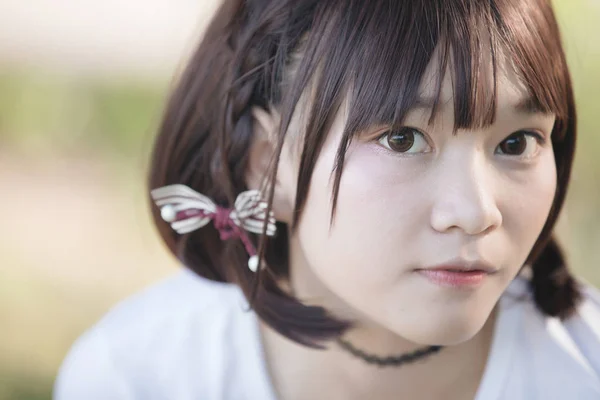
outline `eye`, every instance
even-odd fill
[[[540,145],[543,144],[544,140],[541,135],[533,132],[525,131],[519,131],[514,133],[504,140],[496,149],[496,154],[499,154],[511,156],[518,156],[522,158],[529,158],[533,157],[538,153]]]
[[[391,151],[399,153],[407,153],[411,154],[418,153],[428,153],[432,150],[426,139],[424,134],[415,128],[407,127],[401,127],[401,128],[390,130],[383,134],[378,140],[379,143]]]

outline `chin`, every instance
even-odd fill
[[[445,331],[441,330],[430,335],[430,341],[438,345],[447,346],[452,346],[461,344],[470,340],[480,332],[483,325],[477,329],[469,329],[465,327],[454,327]]]
[[[421,319],[419,324],[414,324],[411,326],[399,327],[395,330],[398,334],[406,339],[419,344],[426,345],[432,345],[451,346],[463,343],[471,339],[481,331],[489,315],[479,316],[472,313],[449,313],[441,313],[440,317],[426,320]]]

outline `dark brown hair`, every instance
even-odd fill
[[[252,107],[277,108],[282,116],[278,149],[273,165],[277,165],[284,137],[300,98],[311,87],[311,99],[303,134],[297,139],[302,146],[293,229],[301,217],[310,184],[312,172],[334,116],[345,99],[349,105],[349,115],[334,168],[333,219],[346,149],[356,133],[375,125],[400,123],[416,100],[424,72],[435,51],[439,51],[437,92],[439,97],[442,77],[447,69],[452,75],[454,91],[455,130],[488,126],[495,120],[497,71],[500,58],[505,56],[514,66],[529,91],[536,108],[557,115],[552,137],[559,182],[550,215],[527,261],[533,267],[532,289],[536,304],[546,315],[566,317],[573,311],[580,294],[552,232],[565,197],[571,169],[576,133],[575,109],[571,83],[553,10],[548,0],[325,0],[225,0],[183,73],[170,97],[154,150],[149,183],[151,189],[175,183],[184,184],[228,207],[246,186],[244,179],[253,132]],[[343,332],[349,324],[331,318],[323,308],[304,305],[276,284],[288,276],[288,239],[286,225],[279,223],[278,236],[270,239],[253,237],[269,266],[256,277],[246,266],[248,257],[241,242],[222,242],[212,226],[180,237],[170,229],[153,206],[154,219],[167,246],[188,267],[205,278],[239,285],[261,318],[280,333],[302,344],[317,346]],[[490,55],[494,79],[492,91],[482,79],[482,68],[488,68]],[[269,180],[277,173],[274,166]],[[434,105],[432,119],[438,109]]]

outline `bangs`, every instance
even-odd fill
[[[431,123],[439,109],[442,84],[445,73],[451,74],[454,106],[454,130],[483,128],[493,123],[496,115],[499,70],[503,64],[512,67],[528,93],[528,109],[557,115],[553,138],[564,136],[566,121],[569,117],[569,75],[559,38],[558,29],[551,6],[546,0],[493,0],[484,2],[473,0],[371,0],[368,7],[358,1],[321,2],[307,42],[292,96],[292,105],[297,103],[303,89],[311,83],[313,99],[306,128],[300,169],[311,173],[333,118],[343,101],[348,101],[348,116],[336,161],[333,208],[334,212],[346,150],[354,135],[374,126],[399,125],[419,100],[420,92],[427,69],[434,68],[435,82],[426,82],[434,88],[434,95],[431,99]],[[303,179],[302,172],[298,184],[297,210],[301,210],[310,178]]]
[[[495,122],[498,86],[498,72],[502,65],[512,68],[528,92],[528,109],[555,114],[559,120],[567,117],[567,92],[568,84],[566,64],[561,63],[561,51],[549,26],[551,20],[544,13],[544,8],[551,12],[547,5],[529,5],[524,2],[495,1],[490,2],[451,0],[442,2],[395,2],[373,8],[373,14],[352,22],[354,26],[365,26],[348,67],[354,72],[348,83],[350,104],[347,133],[355,133],[375,125],[393,125],[402,123],[410,109],[419,102],[420,88],[425,83],[435,88],[431,106],[430,121],[434,119],[439,108],[442,82],[446,73],[451,74],[454,108],[454,130],[483,128]],[[423,82],[428,69],[435,71],[435,82]]]

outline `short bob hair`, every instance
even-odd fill
[[[171,94],[154,148],[149,179],[150,189],[177,183],[186,185],[228,207],[239,192],[247,190],[244,179],[253,132],[252,107],[276,108],[282,116],[278,146],[269,179],[273,179],[286,132],[299,101],[310,84],[312,96],[302,136],[297,139],[302,146],[293,229],[301,217],[313,170],[333,118],[346,99],[350,108],[334,171],[333,215],[347,147],[356,133],[375,125],[400,123],[416,100],[422,78],[435,50],[439,52],[438,102],[443,72],[451,72],[454,92],[455,130],[489,126],[495,120],[498,64],[503,56],[515,69],[531,96],[532,108],[557,115],[552,134],[558,184],[549,217],[528,258],[533,272],[531,287],[536,304],[544,314],[564,318],[573,311],[581,295],[552,234],[569,182],[576,137],[576,118],[572,86],[555,16],[549,0],[291,0],[224,0]],[[341,334],[350,324],[334,319],[323,308],[305,305],[277,285],[288,276],[288,228],[278,221],[278,237],[252,236],[268,266],[256,276],[246,268],[247,255],[242,244],[235,241],[222,242],[212,226],[181,236],[172,231],[153,207],[154,220],[167,246],[186,266],[205,278],[239,285],[260,318],[283,335],[302,344],[318,347]],[[491,68],[494,75],[491,89],[481,82],[482,68]],[[273,188],[268,197],[272,203]]]

